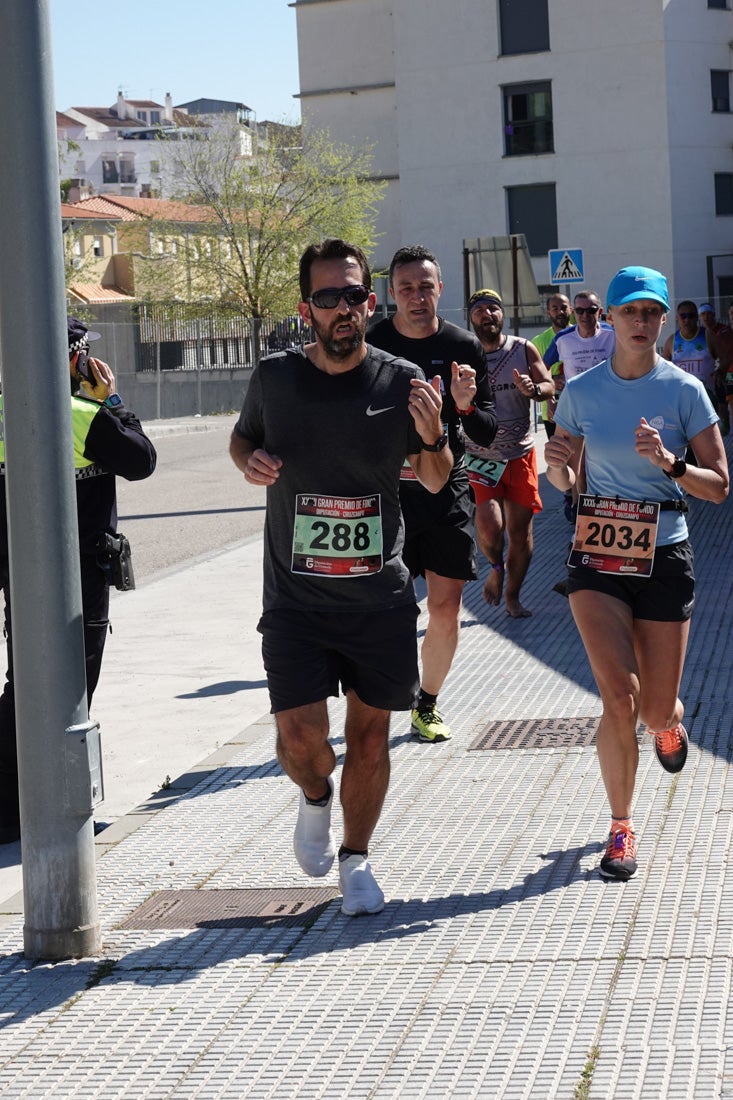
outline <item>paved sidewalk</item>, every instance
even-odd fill
[[[555,592],[569,535],[558,494],[541,479],[545,510],[536,521],[536,553],[522,597],[535,616],[516,621],[482,603],[480,582],[467,587],[459,655],[440,701],[454,729],[454,740],[434,747],[412,742],[406,714],[393,720],[391,791],[372,848],[373,865],[387,898],[386,911],[374,917],[346,918],[340,914],[336,871],[318,882],[301,875],[290,850],[298,796],[273,759],[273,724],[264,707],[230,731],[228,714],[219,748],[172,791],[118,821],[98,838],[98,886],[104,957],[35,967],[23,959],[19,898],[0,904],[0,1096],[99,1098],[436,1098],[601,1100],[733,1097],[733,870],[728,857],[733,839],[731,634],[733,507],[692,503],[691,525],[700,585],[683,688],[692,745],[687,767],[675,778],[660,770],[648,739],[642,742],[636,802],[640,870],[628,884],[603,883],[596,871],[609,821],[592,740],[600,703],[566,601]],[[174,638],[201,636],[191,674],[199,683],[187,700],[174,684],[167,689],[182,733],[212,705],[242,633],[251,627],[238,613],[220,634],[206,628],[208,604],[223,569],[230,592],[247,556],[237,547],[207,570],[204,563],[180,574],[180,600],[169,609],[162,638],[148,621],[139,646],[158,645],[158,677],[170,675],[167,648]],[[342,706],[332,706],[334,743],[339,752]],[[136,682],[143,704],[151,685],[141,674]],[[245,599],[259,603],[252,576]],[[151,728],[167,718],[161,705]],[[238,678],[256,683],[260,670]]]

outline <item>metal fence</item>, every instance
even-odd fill
[[[310,331],[297,315],[278,320],[247,318],[218,303],[208,303],[206,313],[192,315],[189,307],[183,303],[141,303],[138,308],[139,336],[139,367],[140,372],[210,370],[225,368],[247,369],[252,367],[262,355],[302,344],[310,338]]]

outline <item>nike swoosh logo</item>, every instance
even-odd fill
[[[375,416],[387,411],[390,411],[396,407],[392,406],[383,408],[373,409],[370,404],[366,411],[366,416]]]

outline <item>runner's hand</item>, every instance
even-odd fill
[[[256,485],[272,485],[278,479],[282,461],[277,455],[272,455],[261,449],[257,449],[249,456],[244,473],[245,480]]]
[[[464,411],[472,405],[476,392],[476,371],[467,364],[459,364],[454,361],[451,365],[451,394],[457,409]]]
[[[654,465],[660,468],[671,465],[676,461],[677,455],[665,450],[658,430],[648,423],[642,416],[639,425],[635,431],[635,450],[641,457],[645,457]]]
[[[535,390],[535,383],[529,374],[522,374],[515,368],[513,371],[513,378],[516,389],[525,397],[530,398],[534,396]]]
[[[556,430],[552,437],[545,444],[544,454],[546,465],[549,467],[560,469],[568,465],[573,456],[574,450],[574,445],[572,439],[568,436],[564,436]]]
[[[442,408],[441,385],[441,375],[436,375],[429,383],[420,379],[411,379],[411,389],[408,401],[409,409],[415,423],[417,431],[423,441],[431,445],[437,442],[443,434],[443,427],[441,417]]]
[[[113,372],[107,363],[98,359],[89,357],[87,361],[95,380],[94,385],[85,379],[81,380],[81,388],[87,396],[101,402],[115,392],[115,380]]]

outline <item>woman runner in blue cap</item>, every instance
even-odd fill
[[[568,590],[571,609],[587,653],[604,707],[597,733],[598,758],[612,816],[610,833],[599,871],[604,878],[627,881],[637,870],[632,804],[639,753],[636,731],[639,719],[646,723],[660,764],[669,772],[680,772],[687,758],[688,744],[679,692],[694,597],[693,560],[685,518],[687,494],[720,504],[727,496],[729,484],[727,464],[716,413],[701,382],[658,356],[656,349],[669,306],[666,278],[648,267],[625,267],[613,277],[607,295],[608,316],[616,331],[616,354],[571,381],[563,390],[555,413],[556,431],[545,447],[549,481],[562,492],[574,485],[576,460],[584,446],[588,496],[582,496],[569,564]],[[690,444],[699,465],[687,465],[683,458]]]

